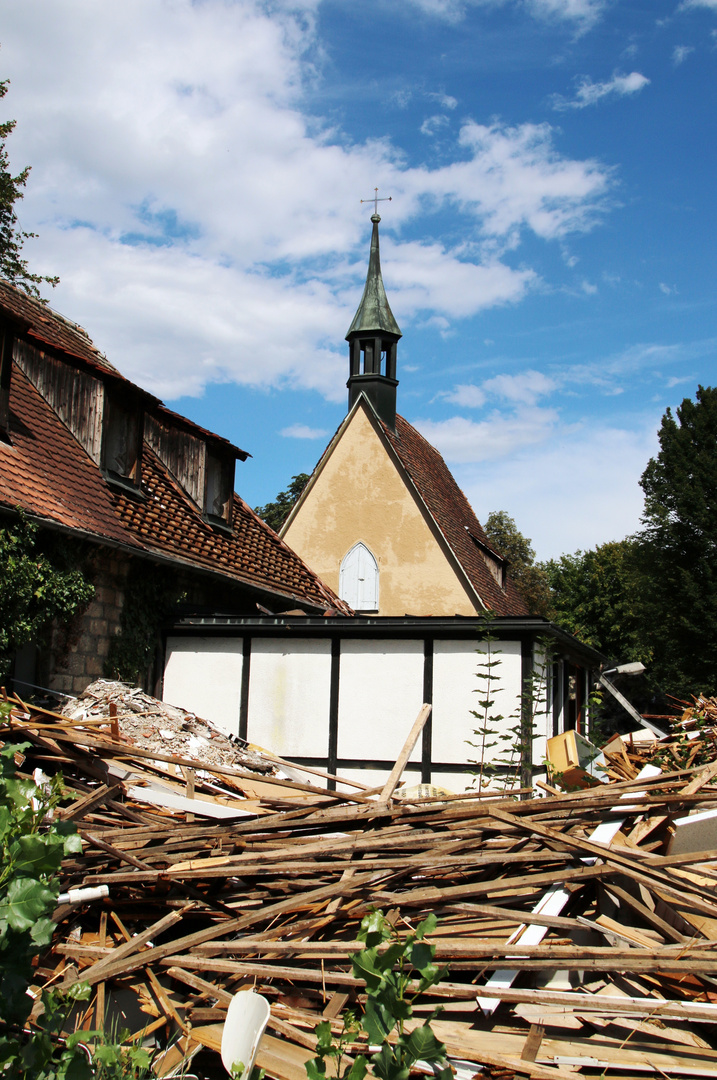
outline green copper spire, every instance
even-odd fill
[[[346,341],[356,334],[374,334],[387,333],[399,338],[403,336],[390,309],[381,275],[378,225],[381,219],[377,212],[370,217],[373,225],[368,272],[363,295],[355,316],[346,336]]]

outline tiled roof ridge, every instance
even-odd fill
[[[173,421],[178,421],[180,425],[215,443],[235,451],[242,461],[252,455],[238,447],[226,438],[201,426],[183,415],[171,409],[162,401],[156,398],[156,403],[150,411],[163,416],[169,417]]]
[[[117,370],[92,340],[87,330],[52,307],[48,303],[25,292],[4,278],[0,278],[0,304],[6,299],[6,305],[25,321],[31,323],[27,333],[53,347],[84,360],[88,349],[94,355],[103,367],[119,375]],[[39,324],[59,323],[70,336],[78,338],[78,347],[82,350],[75,354],[62,345],[45,339],[35,324],[36,320]]]

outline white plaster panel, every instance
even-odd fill
[[[469,772],[454,773],[434,771],[431,778],[431,784],[435,786],[456,794],[461,794],[475,790],[473,782],[475,778],[473,774]]]
[[[354,780],[370,787],[383,787],[388,778],[390,770],[386,770],[382,771],[373,769],[356,769],[340,768],[337,773],[341,777]],[[362,793],[356,789],[347,789],[359,794]],[[406,776],[412,774],[404,774],[404,780]]]
[[[467,745],[466,740],[478,742],[478,737],[473,735],[474,729],[484,725],[471,715],[471,710],[479,711],[479,702],[484,698],[485,680],[476,678],[477,672],[489,670],[479,665],[487,660],[485,642],[444,640],[434,642],[433,690],[432,761],[460,763],[476,759],[480,751]],[[509,641],[491,642],[491,660],[501,662],[490,669],[492,677],[490,697],[495,701],[490,713],[504,715],[503,721],[495,726],[498,734],[505,733],[518,722],[521,686],[521,642]],[[498,755],[507,743],[500,742],[488,751],[488,760]],[[496,740],[495,734],[488,741]]]
[[[163,690],[163,698],[166,702],[188,710],[214,723],[228,734],[238,734],[243,657],[242,658],[242,639],[199,637],[168,637],[167,642]]]
[[[395,760],[405,743],[422,703],[424,658],[422,641],[409,640],[403,641],[345,639],[341,644],[338,757],[342,758],[377,759]],[[420,760],[422,743],[420,736],[410,760]]]
[[[275,639],[253,638],[252,642],[249,687],[248,716],[248,740],[282,757],[328,756],[331,656],[331,642],[327,639],[311,639],[281,638]]]

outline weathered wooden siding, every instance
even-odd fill
[[[28,343],[18,339],[14,346],[14,360],[77,439],[95,463],[100,464],[101,458],[104,399],[104,387],[101,381],[75,367],[55,359],[43,351]]]
[[[204,501],[206,458],[206,445],[204,440],[164,422],[155,415],[148,414],[145,419],[145,440],[176,479],[198,506],[203,507]]]

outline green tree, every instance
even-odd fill
[[[552,595],[552,619],[583,641],[604,653],[607,657],[620,663],[639,661],[647,664],[650,658],[650,650],[644,639],[639,600],[640,581],[636,561],[636,545],[633,539],[628,538],[621,541],[605,543],[587,551],[581,551],[546,562],[544,567]]]
[[[293,477],[286,491],[279,492],[275,500],[262,506],[255,507],[255,511],[274,531],[279,531],[302,492],[310,478],[308,474],[300,473]]]
[[[26,260],[21,257],[25,240],[35,237],[35,233],[25,232],[19,229],[15,206],[16,202],[22,198],[30,169],[28,165],[13,177],[11,170],[5,143],[15,126],[15,120],[0,122],[0,276],[41,300],[38,286],[44,282],[54,287],[60,278],[34,274],[30,271]],[[4,98],[8,90],[10,80],[2,80],[0,84],[0,99]]]
[[[67,542],[47,535],[42,540],[37,526],[21,514],[16,522],[0,527],[0,680],[9,674],[15,651],[26,643],[39,640],[54,619],[64,623],[86,607],[94,595],[94,587],[85,577],[77,564],[77,555]]]
[[[508,573],[525,600],[532,615],[548,615],[550,607],[550,589],[545,571],[541,564],[535,562],[536,556],[530,540],[519,531],[513,518],[505,511],[494,511],[489,514],[484,526],[484,530],[489,541],[509,562]]]
[[[676,417],[668,407],[658,433],[660,449],[656,457],[650,460],[640,481],[645,494],[644,529],[639,538],[638,556],[642,585],[640,595],[645,636],[653,654],[652,674],[666,692],[685,698],[698,693],[717,694],[717,389],[699,386],[694,401],[686,397],[676,409]]]

